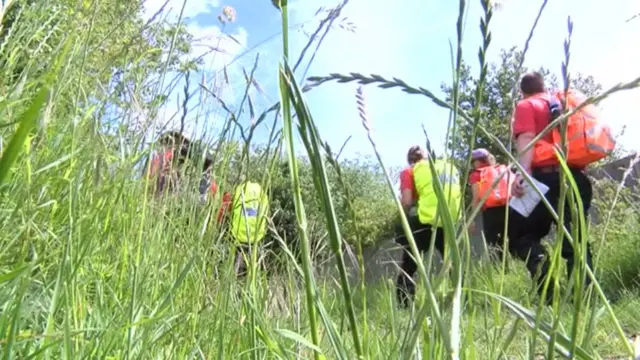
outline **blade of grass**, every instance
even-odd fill
[[[342,249],[343,245],[336,213],[334,207],[323,154],[320,149],[320,138],[315,124],[308,108],[302,97],[302,93],[296,83],[291,70],[285,61],[284,67],[285,71],[284,77],[287,79],[289,95],[292,100],[298,116],[301,132],[301,136],[306,147],[311,163],[317,190],[320,195],[322,206],[326,219],[331,247],[336,258],[340,277],[340,281],[351,329],[356,354],[359,359],[363,357],[357,322]]]
[[[289,170],[292,184],[297,223],[301,241],[302,254],[305,288],[307,303],[307,309],[313,346],[319,346],[318,328],[315,307],[315,300],[316,296],[311,264],[309,241],[307,231],[307,221],[301,193],[301,189],[294,143],[292,127],[292,115],[290,109],[290,101],[289,94],[287,90],[287,81],[284,76],[282,67],[281,65],[279,75],[280,85],[279,83],[283,118],[283,134],[285,139],[288,158]],[[314,358],[317,360],[323,358],[322,354],[314,351]],[[286,10],[286,5],[283,10],[283,19]]]
[[[595,359],[579,346],[576,349],[575,353],[569,353],[568,349],[571,347],[571,339],[562,334],[556,332],[552,334],[554,331],[553,326],[543,321],[537,321],[537,314],[526,308],[514,301],[506,297],[488,292],[475,289],[467,289],[470,291],[477,292],[494,298],[500,301],[519,318],[527,324],[534,330],[543,336],[544,340],[551,344],[551,339],[552,335],[555,336],[554,346],[555,350],[567,358],[573,355],[575,355],[578,359],[585,360]]]
[[[11,168],[16,161],[29,135],[36,125],[41,111],[45,104],[49,95],[49,86],[45,85],[33,99],[30,106],[23,112],[18,121],[20,124],[17,131],[11,139],[0,160],[0,186],[5,182],[11,170]]]

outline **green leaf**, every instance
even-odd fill
[[[277,333],[281,336],[301,344],[317,352],[322,353],[322,350],[318,347],[313,344],[301,335],[295,332],[289,330],[283,329],[275,329],[276,334]]]
[[[539,333],[546,342],[550,341],[552,334],[555,338],[555,344],[556,351],[566,357],[570,357],[572,355],[579,359],[586,360],[595,359],[579,346],[575,346],[575,353],[570,355],[568,349],[570,349],[572,345],[572,341],[563,334],[553,331],[552,326],[543,321],[536,319],[536,314],[532,311],[526,308],[520,304],[504,296],[488,292],[472,289],[471,290],[494,298],[500,301],[519,318],[525,322],[528,326]]]
[[[48,86],[44,86],[34,98],[30,106],[23,113],[19,118],[19,122],[20,124],[18,129],[11,139],[9,144],[4,152],[0,161],[0,185],[2,185],[8,176],[12,166],[16,161],[29,135],[36,124],[41,110],[44,106],[49,94],[49,90]]]

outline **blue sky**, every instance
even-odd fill
[[[395,5],[377,0],[351,0],[342,13],[356,26],[355,33],[336,28],[326,38],[307,76],[354,72],[400,78],[413,85],[422,86],[440,95],[440,83],[451,82],[452,75],[449,42],[456,46],[455,29],[459,2],[450,0],[427,1],[421,0],[399,0]],[[563,42],[566,37],[567,16],[571,14],[574,24],[571,65],[572,71],[593,75],[606,89],[622,81],[629,81],[640,76],[640,20],[625,22],[632,14],[640,13],[640,3],[636,0],[563,0],[549,2],[531,44],[525,65],[534,68],[544,66],[559,73],[563,55]],[[226,51],[206,57],[205,82],[221,84],[224,76],[221,70],[226,64],[229,84],[215,87],[229,104],[238,105],[237,96],[243,92],[242,66],[250,71],[256,56],[260,52],[260,65],[255,77],[267,94],[252,90],[251,95],[258,112],[278,100],[277,85],[277,68],[281,51],[280,16],[268,0],[253,1],[187,0],[185,14],[190,31],[199,39],[194,54],[203,52],[202,42]],[[405,153],[410,145],[425,144],[421,124],[426,127],[436,151],[441,151],[449,113],[437,107],[424,97],[407,95],[397,90],[383,90],[369,86],[364,88],[369,116],[375,130],[376,141],[386,164],[403,166]],[[308,93],[306,99],[323,136],[337,150],[349,136],[353,137],[343,152],[347,156],[373,153],[359,118],[355,102],[355,85],[328,83]],[[503,0],[490,25],[493,39],[488,56],[492,60],[496,58],[501,48],[522,47],[542,1],[520,0]],[[601,104],[602,113],[617,131],[626,125],[626,134],[619,140],[625,148],[638,149],[634,139],[640,132],[637,110],[632,106],[640,97],[640,89],[612,96]],[[464,57],[477,74],[477,53],[481,38],[479,27],[481,12],[479,0],[470,3],[463,42]],[[318,17],[313,15],[322,6],[328,8],[336,5],[337,1],[291,0],[291,26],[302,24],[308,33],[318,25]],[[211,134],[219,125],[224,113],[210,100],[189,113],[193,131],[201,133],[205,126]],[[222,28],[217,17],[224,5],[234,7],[237,16],[236,21],[225,26],[223,31],[234,39],[217,40]],[[297,27],[291,30],[291,53],[296,56],[307,41],[306,35]],[[182,6],[183,0],[169,0],[170,16],[175,16]],[[153,13],[165,0],[147,0],[148,11]],[[165,117],[176,111],[175,97],[180,94],[173,94],[173,100],[166,107]],[[204,74],[194,74],[193,81],[199,82]],[[241,122],[248,123],[246,115]]]

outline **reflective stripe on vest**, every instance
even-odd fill
[[[436,219],[439,206],[438,199],[435,191],[433,178],[431,169],[427,160],[423,160],[413,165],[413,173],[415,186],[418,194],[418,215],[419,221],[423,224],[428,224],[438,226],[442,226],[442,219],[438,215],[438,220],[436,225]],[[454,221],[458,220],[461,194],[458,171],[451,163],[443,160],[435,160],[434,165],[438,178],[442,186],[444,196],[446,200],[446,204],[441,204],[449,209],[451,215]]]

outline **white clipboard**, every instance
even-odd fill
[[[527,218],[542,199],[538,193],[531,186],[527,181],[523,181],[524,195],[521,197],[512,196],[512,197],[509,203],[509,206],[523,216]],[[547,193],[549,189],[545,184],[539,182],[532,178],[533,182],[543,195]]]

